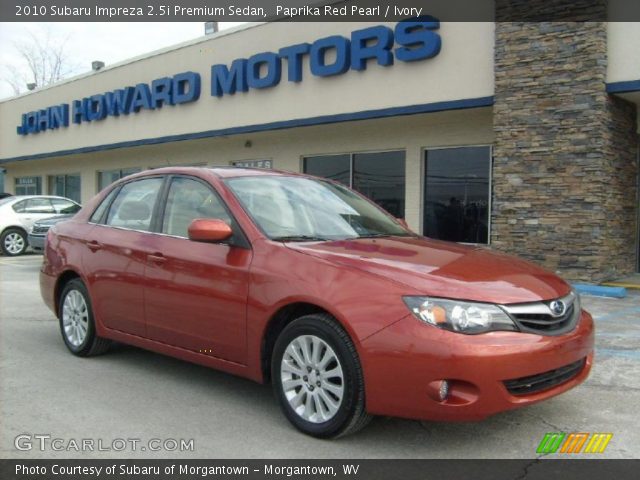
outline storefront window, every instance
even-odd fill
[[[404,219],[405,203],[405,151],[391,151],[387,152],[361,153],[305,157],[303,168],[305,173],[338,181],[355,189],[375,202],[395,217]]]
[[[17,177],[15,180],[15,195],[42,195],[42,182],[41,177]]]
[[[353,179],[352,184],[353,188],[372,200],[397,218],[404,218],[405,206],[405,151],[395,151],[393,152],[370,153],[354,154],[353,159]]]
[[[98,172],[98,190],[101,191],[102,190],[112,183],[124,177],[141,171],[141,168],[130,168],[126,169],[119,169],[115,170],[103,171]]]
[[[425,152],[424,226],[424,235],[433,238],[464,243],[488,243],[489,225],[490,175],[491,163],[491,149],[487,146],[481,147],[466,147],[429,150]]]
[[[71,175],[59,175],[49,176],[48,183],[49,183],[48,188],[49,194],[68,198],[76,202],[80,203],[81,199],[81,178],[79,174],[73,174]]]
[[[304,159],[304,164],[303,168],[305,173],[316,176],[326,178],[340,182],[347,186],[351,186],[351,155],[346,154],[344,155],[331,155],[308,157]]]

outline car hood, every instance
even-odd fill
[[[314,243],[305,242],[287,243],[288,247],[301,253],[327,260],[333,263],[365,271],[411,287],[412,293],[416,290],[422,294],[437,297],[461,299],[502,304],[532,302],[557,298],[569,294],[570,286],[556,275],[533,264],[515,257],[491,251],[485,248],[467,246],[420,237],[391,237],[387,238],[360,239]]]

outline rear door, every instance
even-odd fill
[[[147,258],[145,290],[145,305],[148,336],[154,340],[204,354],[240,363],[246,363],[246,305],[248,292],[251,251],[234,220],[218,195],[209,184],[193,177],[175,176],[170,180],[165,208],[159,210],[161,235],[152,236],[148,245],[153,251]],[[195,218],[216,218],[226,221],[234,229],[234,236],[229,242],[221,244],[194,242],[188,239],[187,227]]]
[[[146,336],[144,304],[144,277],[150,242],[153,214],[165,180],[165,176],[156,176],[128,182],[110,194],[95,212],[91,219],[95,226],[86,237],[86,247],[83,257],[83,264],[87,277],[92,298],[94,312],[103,325],[111,329],[139,336]]]

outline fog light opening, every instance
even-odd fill
[[[449,384],[447,380],[442,380],[440,383],[439,391],[439,395],[440,401],[444,401],[448,398],[449,392]]]

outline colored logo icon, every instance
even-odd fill
[[[612,433],[567,433],[562,432],[558,433],[546,433],[539,445],[536,451],[539,454],[545,454],[560,453],[567,454],[590,453],[603,453],[608,445],[613,435]]]

